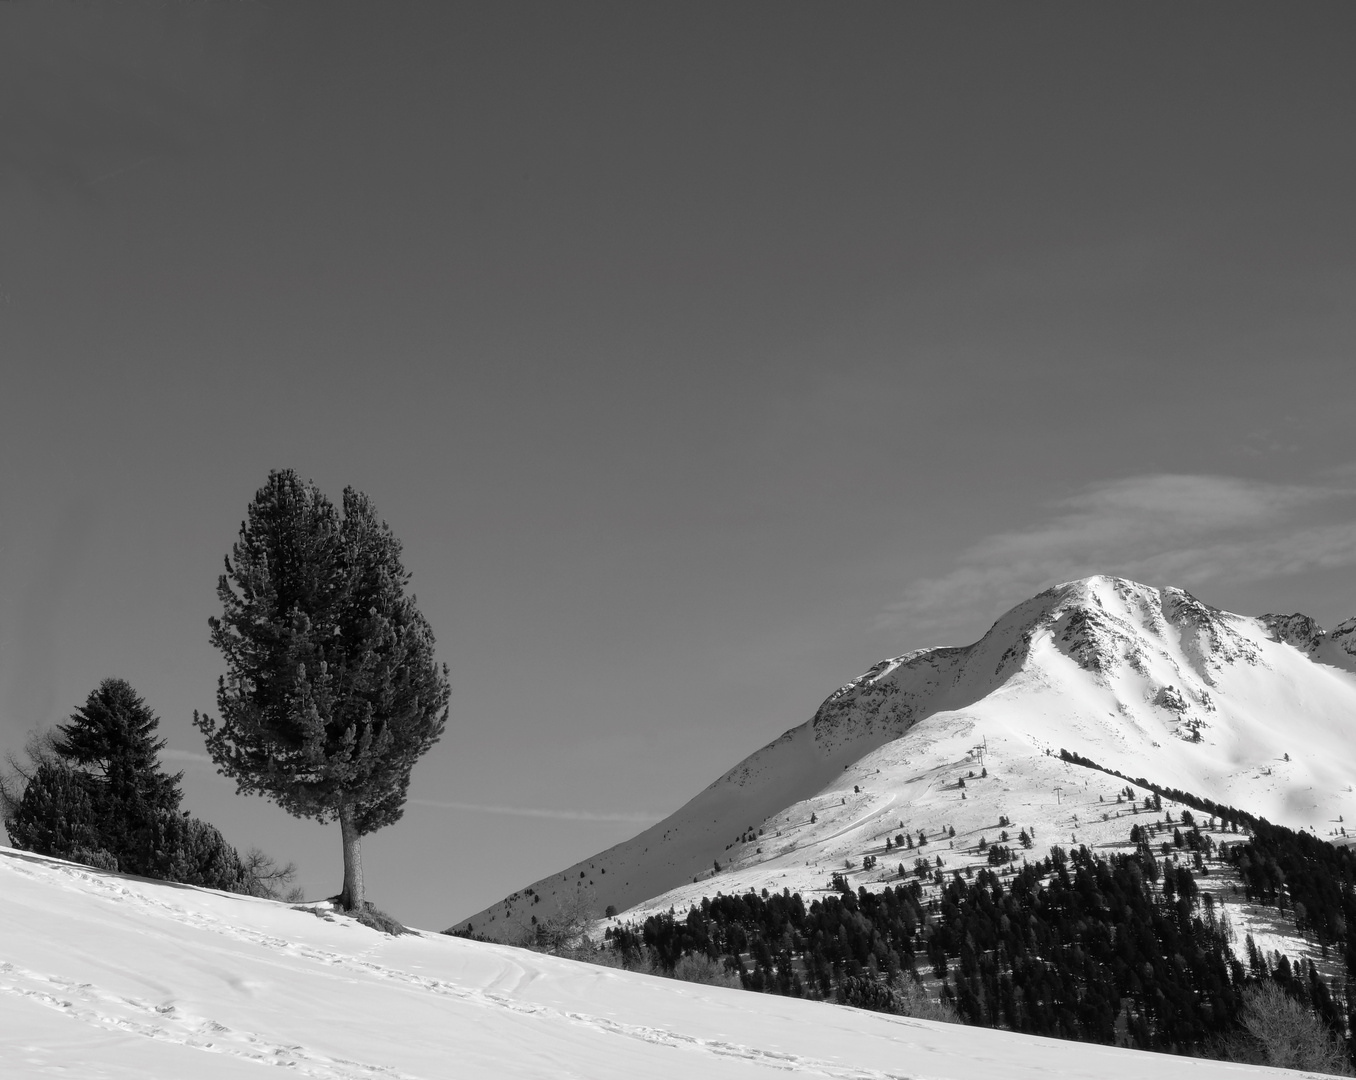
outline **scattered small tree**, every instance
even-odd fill
[[[593,924],[597,921],[596,898],[593,890],[587,886],[577,886],[558,899],[552,914],[538,921],[534,916],[531,926],[526,930],[522,944],[559,955],[570,955],[581,949],[592,952],[589,936]]]
[[[296,865],[290,862],[284,865],[278,865],[273,858],[257,848],[251,848],[241,859],[243,878],[249,895],[292,902],[302,899],[302,891],[298,888],[290,886],[297,872]]]
[[[1243,990],[1243,1009],[1239,1019],[1247,1035],[1234,1036],[1226,1045],[1225,1057],[1275,1067],[1343,1076],[1353,1076],[1349,1059],[1339,1039],[1318,1017],[1270,978]]]
[[[839,983],[835,992],[840,1003],[873,1011],[956,1024],[964,1023],[956,1009],[947,1002],[929,997],[916,976],[906,975],[892,985],[868,975],[849,975]]]
[[[738,976],[726,969],[725,965],[701,953],[688,953],[679,958],[672,970],[671,977],[678,980],[701,984],[737,988],[741,985]],[[660,969],[656,969],[655,974],[666,974]]]

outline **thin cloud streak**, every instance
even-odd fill
[[[418,799],[410,799],[410,803],[433,808],[457,810],[468,812],[570,821],[635,823],[648,824],[661,820],[659,815],[636,812],[600,812],[491,805]]]
[[[167,748],[160,751],[161,755],[165,760],[173,762],[200,765],[214,765],[212,760],[206,753]]]
[[[1074,496],[1049,505],[1050,513],[1037,525],[987,536],[960,554],[956,568],[939,577],[916,580],[877,619],[878,627],[924,629],[948,626],[977,615],[992,615],[1051,585],[1095,574],[1111,573],[1149,582],[1191,587],[1224,577],[1253,581],[1310,571],[1356,565],[1356,523],[1347,504],[1356,497],[1356,471],[1344,465],[1314,484],[1287,484],[1208,475],[1157,474],[1093,484]]]

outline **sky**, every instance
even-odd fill
[[[397,535],[454,689],[447,735],[417,764],[403,821],[363,841],[369,898],[411,924],[438,929],[663,817],[876,661],[917,647],[975,641],[1006,608],[1052,583],[1099,572],[1182,586],[1233,612],[1304,611],[1328,627],[1356,613],[1356,93],[1356,9],[1348,4],[616,4],[90,3],[0,2],[0,752],[20,753],[28,732],[62,722],[106,676],[128,679],[157,713],[190,807],[237,843],[295,862],[308,896],[331,896],[341,883],[339,828],[300,821],[216,775],[190,717],[214,706],[222,662],[207,640],[218,575],[252,497],[273,468],[294,468],[337,500],[346,484],[366,491]]]

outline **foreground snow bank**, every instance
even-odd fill
[[[651,1078],[795,1076],[869,1080],[912,1077],[947,1078],[1208,1078],[1298,1074],[1103,1048],[887,1016],[834,1006],[658,979],[432,934],[386,937],[339,917],[324,918],[274,902],[124,877],[0,847],[0,1061],[6,1078],[60,1075],[94,1078],[258,1077],[258,1065],[282,1065],[306,1077],[375,1080],[419,1078]]]

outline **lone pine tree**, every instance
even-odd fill
[[[434,663],[432,630],[405,589],[410,579],[401,562],[401,545],[364,493],[345,488],[341,516],[314,483],[301,481],[293,470],[272,471],[250,505],[217,590],[224,614],[209,620],[212,642],[226,658],[227,674],[219,680],[217,703],[221,721],[197,712],[194,718],[221,773],[236,780],[238,792],[265,794],[293,815],[340,823],[344,870],[340,904],[351,911],[365,905],[359,838],[401,818],[413,764],[440,738],[446,724],[449,689],[446,666]]]

